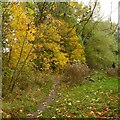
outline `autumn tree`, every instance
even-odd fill
[[[3,52],[3,78],[8,80],[10,87],[12,90],[18,78],[20,80],[20,76],[23,72],[21,71],[26,70],[24,73],[28,71],[27,67],[29,66],[31,67],[29,71],[33,71],[38,70],[45,72],[46,71],[53,70],[54,72],[63,71],[66,64],[68,63],[72,63],[73,60],[78,60],[84,63],[87,61],[89,66],[102,68],[107,66],[111,66],[111,64],[117,60],[116,55],[117,51],[116,42],[113,34],[115,26],[113,24],[111,28],[111,22],[104,22],[100,21],[101,17],[99,14],[100,6],[97,0],[94,2],[84,6],[84,3],[76,3],[72,2],[68,3],[67,2],[63,3],[47,2],[35,2],[37,3],[32,2],[20,3],[21,2],[15,3],[2,3],[3,9],[2,7],[3,13],[3,20],[2,24],[3,28],[2,30],[3,34],[2,36]]]
[[[5,72],[3,75],[4,80],[7,79],[9,79],[9,83],[11,87],[15,82],[17,75],[19,70],[23,64],[32,46],[33,45],[29,43],[29,41],[33,41],[35,38],[35,32],[36,32],[33,20],[33,16],[27,15],[27,14],[24,8],[22,3],[9,3],[11,4],[7,4],[7,8],[3,8],[3,13],[5,13],[3,17],[3,53],[3,65],[4,67],[3,72]],[[33,59],[33,55],[31,53],[30,55],[26,62],[29,62],[30,65],[30,60],[29,58],[32,57]],[[8,72],[7,67],[10,71]],[[8,75],[6,74],[8,73]]]
[[[4,31],[3,38],[3,59],[4,65],[3,74],[3,78],[8,80],[9,86],[9,87],[12,91],[19,78],[22,73],[22,70],[26,70],[24,66],[34,65],[37,71],[38,70],[47,71],[51,69],[56,71],[63,70],[67,62],[70,62],[75,59],[82,61],[80,62],[85,62],[84,51],[84,50],[80,43],[80,40],[77,35],[75,26],[71,22],[53,15],[52,12],[56,10],[56,4],[54,3],[48,3],[45,2],[41,3],[10,3],[4,4],[2,5],[6,7],[2,9],[4,14],[3,17],[3,33]],[[9,68],[9,73],[7,69],[7,68]]]
[[[74,29],[67,23],[63,20],[59,20],[55,18],[50,14],[48,14],[48,16],[47,14],[48,20],[45,25],[45,23],[40,25],[39,27],[39,31],[41,31],[41,34],[40,34],[38,39],[36,40],[36,44],[34,48],[35,49],[34,53],[36,53],[36,59],[34,59],[34,61],[39,70],[42,69],[44,69],[49,70],[51,67],[52,71],[54,69],[63,69],[67,62],[69,62],[75,59],[78,59],[82,61],[83,62],[85,62],[84,51],[80,43],[79,44],[79,39],[76,34],[76,30],[74,27]],[[64,28],[64,32],[63,30]]]

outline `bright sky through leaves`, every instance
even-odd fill
[[[112,22],[118,23],[118,3],[120,0],[99,0],[101,5],[101,14],[102,14],[104,19],[102,20],[106,20],[110,18],[111,15],[111,18]],[[89,2],[89,1],[93,1],[95,0],[77,0],[80,2],[81,1],[85,3],[86,4],[90,3]],[[111,12],[111,7],[112,9],[112,15]],[[111,6],[112,3],[112,8]]]

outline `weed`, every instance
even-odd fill
[[[23,118],[24,116],[24,119],[27,115],[28,114],[35,112],[37,109],[38,105],[44,101],[44,99],[46,99],[52,87],[53,83],[53,81],[54,77],[52,76],[39,73],[35,73],[33,77],[31,74],[31,79],[34,81],[30,81],[28,88],[24,88],[28,86],[23,86],[23,89],[21,89],[20,85],[19,87],[14,89],[16,90],[11,94],[8,97],[8,94],[5,98],[4,96],[3,103],[3,118],[12,117],[12,118],[15,117],[15,118],[18,117]],[[38,78],[37,80],[38,77],[36,76],[39,76],[39,80]],[[34,79],[35,77],[36,79]]]
[[[67,83],[73,84],[74,83],[81,83],[85,78],[88,74],[89,73],[89,69],[87,65],[85,64],[83,64],[79,61],[74,61],[74,63],[72,65],[68,64],[65,69],[64,74],[63,81]]]
[[[108,75],[116,77],[118,76],[118,69],[112,68],[107,68],[106,71]]]

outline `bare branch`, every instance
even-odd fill
[[[90,16],[88,17],[87,21],[84,25],[81,31],[82,31],[82,34],[84,30],[90,19],[93,15],[95,9],[97,5],[97,0],[95,2],[95,4],[92,11]]]

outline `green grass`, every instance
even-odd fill
[[[40,81],[37,81],[32,85],[24,90],[15,89],[17,90],[12,94],[4,98],[3,99],[3,118],[16,117],[25,118],[27,115],[28,114],[35,112],[37,109],[39,104],[43,102],[45,100],[49,93],[53,84],[53,82],[54,78],[52,77],[48,78],[47,76],[48,79],[45,80],[45,82],[42,82],[42,87]]]
[[[96,118],[100,118],[105,117],[103,118],[110,117],[117,117],[118,113],[118,80],[115,78],[109,77],[107,76],[103,73],[98,73],[92,76],[96,82],[91,82],[85,83],[80,86],[81,85],[77,85],[73,87],[69,87],[65,85],[61,84],[57,98],[47,109],[47,110],[40,115],[42,117],[53,117],[59,118],[57,117],[63,118],[70,117],[75,118],[83,118],[81,117],[88,118],[94,117]]]
[[[40,117],[45,118],[70,118],[68,117],[75,118],[94,118],[92,117],[99,118],[105,118],[109,117],[112,118],[116,118],[118,115],[118,79],[113,77],[110,77],[106,75],[102,72],[99,72],[89,77],[93,79],[96,82],[92,82],[88,81],[81,84],[78,84],[73,86],[69,86],[66,84],[61,82],[61,83],[58,90],[56,98],[47,108],[44,112],[40,114]],[[48,95],[51,88],[53,84],[53,80],[54,78],[52,77],[43,84],[42,83],[42,87],[39,86],[39,81],[36,81],[33,86],[32,85],[29,89],[20,91],[15,94],[3,99],[3,118],[10,117],[18,117],[25,118],[27,115],[36,111],[39,104],[43,102]]]

